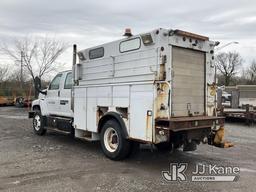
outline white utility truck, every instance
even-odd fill
[[[195,150],[198,143],[212,144],[212,131],[223,125],[224,121],[223,117],[217,117],[216,112],[214,48],[218,43],[210,40],[204,36],[179,30],[169,30],[160,28],[149,32],[133,36],[129,30],[126,31],[125,38],[83,50],[77,52],[74,44],[73,63],[73,71],[65,71],[57,74],[46,90],[40,90],[39,99],[32,102],[32,110],[28,116],[33,119],[33,127],[36,134],[41,135],[45,134],[47,129],[51,128],[72,133],[74,137],[90,141],[100,140],[104,154],[111,159],[118,160],[127,157],[135,143],[146,143],[153,144],[160,148],[173,148],[183,147],[184,151]],[[78,55],[79,62],[75,61]],[[36,88],[40,89],[39,82]]]

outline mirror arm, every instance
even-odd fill
[[[44,95],[47,95],[47,90],[45,91],[39,90],[40,93]]]
[[[44,95],[47,95],[47,89],[46,91],[42,91],[41,88],[41,80],[37,75],[34,80],[34,83],[36,91]]]

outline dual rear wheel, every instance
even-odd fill
[[[102,149],[104,154],[109,158],[113,160],[120,160],[125,158],[130,154],[131,150],[131,141],[127,140],[125,137],[120,125],[116,120],[112,119],[109,119],[103,126],[100,135],[100,140]]]

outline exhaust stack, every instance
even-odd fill
[[[73,59],[72,70],[73,84],[71,92],[71,109],[74,113],[74,87],[77,83],[76,78],[76,62],[77,50],[77,46],[75,43],[73,46]]]

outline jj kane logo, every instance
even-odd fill
[[[188,166],[188,164],[186,163],[182,163],[176,164],[178,163],[171,163],[170,166],[170,170],[168,171],[163,171],[162,174],[163,178],[167,181],[178,181],[176,180],[182,181],[186,181],[186,177],[185,172]]]
[[[220,166],[208,164],[197,164],[194,169],[191,173],[192,173],[191,177],[187,177],[188,171],[187,172],[188,164],[186,163],[171,163],[170,165],[170,169],[167,171],[162,171],[162,175],[163,179],[169,182],[170,181],[187,181],[188,179],[192,181],[198,182],[213,181],[236,181],[239,179],[239,175],[240,171],[239,167],[225,166]]]

